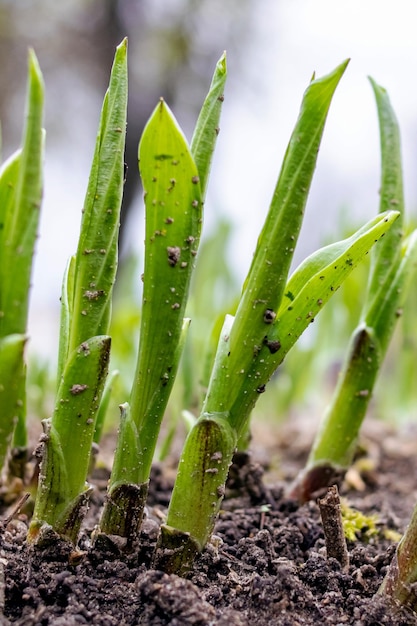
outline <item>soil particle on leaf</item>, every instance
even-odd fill
[[[0,557],[4,572],[4,606],[0,605],[0,625],[15,624],[22,626],[53,626],[87,624],[102,626],[129,626],[138,625],[161,626],[298,626],[322,624],[337,626],[410,626],[417,625],[417,616],[390,605],[376,594],[396,547],[385,535],[385,529],[403,531],[416,499],[414,478],[417,474],[417,451],[403,447],[404,454],[400,456],[401,442],[387,444],[387,434],[373,435],[372,445],[378,450],[378,464],[371,476],[362,476],[366,490],[359,494],[344,484],[340,496],[348,498],[349,504],[368,515],[378,515],[378,533],[366,541],[365,533],[348,544],[350,566],[345,573],[336,559],[327,558],[319,511],[314,501],[301,506],[284,495],[304,459],[291,457],[291,451],[298,450],[296,440],[291,448],[281,447],[282,473],[289,467],[285,482],[278,482],[265,468],[245,453],[235,457],[213,541],[198,558],[193,569],[186,579],[151,569],[151,562],[159,527],[168,503],[172,484],[172,475],[166,467],[156,466],[153,470],[148,500],[148,512],[143,526],[138,552],[125,555],[109,542],[99,549],[91,547],[90,537],[102,505],[107,475],[97,473],[96,488],[82,534],[76,559],[64,542],[39,549],[25,545],[28,518],[21,514],[0,531]]]

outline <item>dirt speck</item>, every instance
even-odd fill
[[[70,389],[70,393],[75,396],[76,395],[78,395],[85,391],[87,388],[88,390],[88,385],[84,384],[74,384]]]
[[[167,248],[168,262],[172,267],[176,266],[179,260],[181,253],[181,248],[177,246],[169,246]]]

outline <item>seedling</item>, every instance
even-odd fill
[[[108,334],[110,319],[112,290],[116,274],[118,229],[124,174],[124,150],[127,102],[127,40],[117,48],[108,90],[104,99],[96,145],[84,207],[80,236],[76,255],[70,259],[64,279],[61,300],[61,320],[58,371],[58,387],[53,417],[43,421],[44,436],[37,497],[28,537],[30,541],[41,541],[42,533],[51,527],[57,533],[75,542],[91,490],[86,480],[97,417],[107,375],[111,340]]]
[[[3,466],[11,439],[14,433],[14,447],[25,449],[27,445],[27,439],[25,422],[26,414],[26,395],[25,388],[26,368],[24,357],[30,281],[32,269],[32,261],[39,220],[42,191],[44,133],[42,129],[44,94],[43,80],[34,51],[29,51],[28,85],[25,116],[26,120],[21,149],[14,153],[3,165],[0,171],[0,408],[0,467]]]
[[[408,237],[404,238],[403,227],[404,204],[399,131],[397,121],[386,92],[371,79],[371,84],[375,95],[379,119],[382,162],[380,213],[394,207],[400,212],[400,216],[380,244],[373,249],[370,275],[360,323],[352,335],[346,358],[332,399],[320,426],[311,450],[306,467],[295,483],[292,492],[301,502],[308,500],[328,486],[340,481],[351,464],[355,453],[358,434],[372,396],[373,389],[397,320],[400,315],[415,272],[417,260],[417,231],[413,231]]]
[[[346,67],[346,62],[326,77],[312,81],[304,96],[301,112],[285,156],[281,172],[235,317],[227,316],[221,334],[207,393],[199,419],[187,438],[181,458],[166,523],[162,528],[155,565],[169,571],[183,572],[188,569],[196,553],[202,550],[210,538],[222,499],[228,470],[237,441],[247,426],[251,411],[274,371],[305,329],[354,267],[397,216],[397,212],[389,212],[375,219],[349,239],[319,250],[305,261],[287,282],[287,277],[300,227],[327,114],[334,91]]]
[[[100,524],[100,532],[125,537],[131,545],[137,538],[147,494],[150,471],[161,423],[174,382],[190,320],[184,317],[190,282],[200,239],[203,206],[213,152],[217,137],[226,73],[226,60],[223,54],[217,65],[211,86],[198,120],[192,143],[190,147],[166,104],[161,99],[145,129],[139,147],[139,164],[145,195],[146,219],[144,286],[140,337],[137,366],[129,404],[123,405],[119,436],[107,499]]]

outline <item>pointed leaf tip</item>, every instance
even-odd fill
[[[325,75],[317,77],[316,72],[314,71],[311,79],[310,84],[315,82],[319,83],[321,82],[328,81],[332,77],[336,78],[338,82],[343,75],[350,61],[350,58],[347,58],[341,63],[331,72]]]
[[[127,54],[128,43],[128,39],[129,38],[125,37],[116,48],[115,58],[115,62],[117,60],[121,60],[124,62],[126,58]]]
[[[367,76],[375,95],[378,95],[378,93],[382,95],[387,95],[387,90],[376,82],[371,76]]]
[[[39,84],[43,91],[44,85],[43,76],[40,67],[36,54],[33,48],[28,48],[28,62],[29,74],[31,78],[36,80]]]
[[[225,50],[217,63],[217,68],[220,73],[224,75],[227,74],[227,55]]]

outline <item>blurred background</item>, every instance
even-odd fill
[[[126,34],[129,38],[129,102],[127,144],[128,173],[123,211],[122,254],[126,259],[132,250],[140,256],[143,242],[143,212],[137,167],[137,145],[144,125],[161,95],[169,103],[189,139],[219,56],[227,49],[229,74],[219,138],[206,205],[206,237],[214,232],[220,219],[230,223],[227,256],[238,288],[247,271],[304,91],[314,71],[320,77],[348,57],[352,59],[331,106],[296,258],[297,262],[320,245],[373,216],[378,211],[379,143],[376,110],[367,74],[388,89],[402,132],[406,206],[414,220],[417,201],[417,46],[414,2],[399,0],[395,3],[383,0],[203,0],[56,0],[0,0],[0,111],[3,159],[9,156],[20,144],[25,93],[27,47],[34,47],[46,82],[46,160],[44,200],[34,275],[30,325],[33,348],[42,354],[55,354],[57,341],[60,286],[67,259],[75,251],[83,202],[101,106],[115,47]]]

